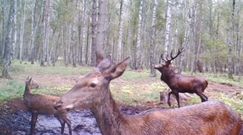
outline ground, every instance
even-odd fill
[[[24,81],[27,76],[31,76],[39,83],[40,88],[33,91],[35,93],[54,95],[60,96],[69,90],[85,73],[89,72],[93,68],[87,67],[74,68],[61,66],[57,67],[41,68],[36,65],[22,65],[16,64],[14,69],[13,80],[8,80],[0,79],[0,100],[1,104],[0,111],[0,134],[16,134],[20,135],[28,133],[30,128],[30,114],[26,109],[23,103],[22,98],[24,87]],[[123,76],[111,82],[111,90],[114,98],[119,105],[122,112],[131,115],[155,107],[165,109],[178,107],[173,97],[172,100],[172,107],[169,107],[165,101],[160,101],[160,92],[165,93],[165,98],[169,90],[165,84],[159,80],[159,76],[153,78],[149,77],[149,71],[139,71],[141,72],[133,71],[128,69]],[[229,80],[225,79],[223,75],[194,74],[194,76],[202,76],[208,80],[209,84],[204,93],[209,97],[209,100],[219,100],[230,106],[243,116],[243,89],[241,81]],[[75,111],[68,114],[72,121],[72,127],[74,134],[91,135],[98,135],[100,133],[93,115],[89,111],[75,112]],[[37,134],[60,134],[60,125],[55,118],[47,116],[40,116],[37,125]],[[183,106],[200,103],[200,99],[197,95],[185,94],[180,94],[182,105]],[[66,128],[65,132],[68,132]]]

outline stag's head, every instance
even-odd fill
[[[171,62],[176,58],[183,52],[183,48],[181,48],[177,51],[176,55],[173,56],[173,52],[172,50],[169,57],[169,55],[165,56],[162,54],[161,53],[160,59],[165,62],[162,64],[161,63],[157,65],[154,66],[154,68],[160,71],[162,75],[166,73],[172,72],[170,71],[174,69],[171,68]]]
[[[25,81],[26,86],[27,86],[31,89],[39,88],[39,86],[38,84],[35,80],[31,79],[33,78],[28,76]]]
[[[128,64],[129,58],[127,58],[121,62],[117,64],[113,64],[110,59],[105,59],[100,62],[95,69],[95,70],[85,76],[79,80],[77,84],[68,92],[62,96],[60,101],[56,104],[55,108],[60,108],[68,110],[73,109],[86,109],[91,108],[96,105],[102,103],[109,93],[109,85],[110,81],[122,75],[126,68]]]

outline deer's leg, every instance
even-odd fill
[[[31,123],[31,133],[29,134],[34,135],[34,132],[37,120],[38,116],[39,115],[35,112],[32,112]]]
[[[69,135],[72,135],[71,122],[66,116],[63,118],[63,119],[65,123],[67,123],[69,131]]]
[[[177,101],[178,107],[179,109],[180,107],[179,94],[178,92],[173,94],[175,95]]]
[[[208,100],[208,97],[201,92],[196,92],[196,94],[200,97],[202,102],[204,102]]]
[[[168,97],[167,102],[169,106],[171,106],[170,97],[172,93],[173,95],[173,92],[171,90],[168,94]]]
[[[63,121],[63,125],[64,124],[62,128],[62,133],[63,135],[65,124],[66,123],[67,124],[69,131],[69,135],[72,135],[71,122],[67,117],[66,113],[64,112],[60,114],[57,114],[60,116],[58,116],[61,121]]]
[[[65,123],[59,115],[55,115],[56,119],[57,118],[61,125],[61,134],[64,134],[65,124]]]

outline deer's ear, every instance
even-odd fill
[[[129,57],[128,57],[121,62],[115,65],[112,69],[112,70],[109,71],[107,76],[110,80],[120,77],[124,72],[129,62]]]

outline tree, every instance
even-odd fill
[[[154,68],[155,60],[154,56],[155,50],[154,51],[156,44],[156,20],[157,4],[158,4],[157,0],[154,0],[153,3],[152,19],[151,28],[151,38],[149,50],[150,54],[149,53],[150,57],[150,76],[154,77],[156,76],[156,72]]]
[[[143,0],[140,0],[139,12],[138,16],[138,20],[137,35],[136,49],[135,56],[136,56],[135,59],[136,57],[135,62],[135,69],[141,69],[142,67],[142,57],[141,59],[142,55],[142,50],[141,37],[142,31],[141,33],[142,25],[142,19],[143,7],[144,3],[143,5]]]
[[[48,54],[49,47],[49,43],[50,39],[49,41],[50,31],[50,6],[51,8],[50,4],[50,0],[45,0],[44,5],[45,6],[44,9],[44,23],[43,21],[44,25],[43,23],[44,27],[43,29],[44,33],[43,42],[42,53],[42,57],[40,65],[43,66],[45,65],[45,61],[48,65],[49,63],[49,52]]]
[[[92,29],[91,27],[92,31],[92,38],[91,53],[91,65],[94,66],[96,65],[96,54],[97,38],[97,26],[98,18],[97,20],[98,13],[97,8],[98,10],[97,0],[93,0],[92,7]]]
[[[14,37],[12,37],[14,30],[13,31],[14,25],[13,27],[14,23],[14,17],[16,12],[14,11],[16,0],[14,0],[10,1],[9,17],[8,18],[6,30],[6,34],[4,44],[4,49],[3,64],[2,77],[4,78],[11,79],[11,77],[9,73],[11,63],[13,56],[13,46],[12,39],[10,39]]]
[[[171,45],[172,41],[171,41],[172,25],[172,11],[171,13],[172,9],[172,4],[173,4],[171,0],[167,0],[167,4],[166,17],[166,23],[165,28],[166,26],[165,33],[165,38],[164,47],[165,57],[168,53],[169,49],[169,45]]]
[[[105,42],[107,38],[108,21],[108,0],[99,0],[99,7],[98,14],[97,31],[96,48],[96,64],[97,64],[105,57],[104,48],[106,42]]]
[[[25,26],[25,1],[23,0],[21,4],[21,9],[22,7],[21,12],[22,16],[21,19],[20,32],[20,36],[19,51],[19,60],[22,61],[23,59],[23,50],[24,40]]]
[[[119,35],[118,40],[117,53],[117,57],[116,55],[117,61],[120,61],[122,59],[123,51],[123,41],[124,25],[124,16],[125,18],[124,13],[124,0],[120,0],[120,9],[119,24],[119,33],[118,31]]]

